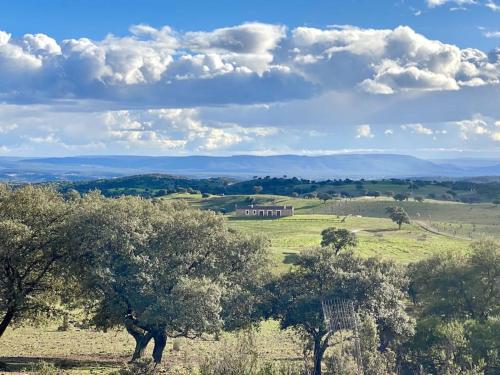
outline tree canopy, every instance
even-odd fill
[[[233,328],[249,324],[254,316],[252,299],[257,295],[253,289],[258,288],[266,258],[263,240],[239,235],[227,229],[221,216],[212,212],[189,209],[185,204],[126,197],[115,199],[107,199],[97,194],[90,194],[84,199],[72,241],[88,257],[81,271],[82,289],[91,297],[86,299],[93,302],[89,309],[94,313],[93,321],[96,325],[104,328],[116,325],[124,325],[137,342],[133,359],[139,358],[148,342],[154,338],[153,359],[159,364],[168,337],[182,336],[192,338],[208,333],[218,332],[222,327]],[[247,304],[239,305],[240,300],[246,300]]]
[[[386,210],[389,215],[390,219],[398,225],[398,229],[401,229],[403,223],[404,224],[410,224],[410,218],[406,211],[403,207],[397,206],[395,207],[388,207]]]
[[[60,295],[58,292],[70,285],[71,277],[67,272],[68,266],[77,255],[68,245],[68,236],[70,232],[71,218],[74,212],[72,203],[65,201],[61,195],[49,187],[36,187],[29,185],[14,190],[4,185],[0,185],[0,320],[0,338],[10,323],[54,314],[58,311],[54,307]]]
[[[349,230],[345,229],[338,229],[334,227],[324,229],[321,233],[322,239],[321,246],[326,247],[333,249],[334,253],[337,254],[342,250],[346,248],[353,247],[357,246],[358,241],[357,240],[356,234]]]
[[[294,269],[286,273],[270,284],[269,288],[272,298],[268,308],[270,316],[278,320],[282,328],[294,328],[305,338],[308,345],[313,349],[314,363],[314,374],[321,374],[321,361],[326,350],[331,344],[332,332],[327,329],[322,310],[322,301],[333,298],[351,299],[357,312],[371,316],[376,323],[380,339],[378,347],[380,351],[386,351],[392,344],[409,336],[413,331],[413,321],[406,313],[404,303],[408,282],[403,269],[393,263],[372,258],[364,259],[356,257],[350,252],[335,255],[331,249],[325,247],[304,253],[299,256]]]

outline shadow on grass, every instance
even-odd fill
[[[18,372],[27,371],[34,371],[41,362],[46,362],[52,364],[60,369],[78,369],[93,370],[105,368],[118,368],[124,361],[118,359],[114,360],[105,359],[101,360],[71,359],[65,358],[43,357],[23,357],[0,357],[0,373]]]
[[[291,264],[293,265],[296,264],[298,257],[299,254],[290,252],[283,252],[284,256],[283,264]]]
[[[392,228],[376,229],[363,229],[364,232],[374,233],[387,232],[397,232],[399,231],[397,227],[396,228]]]

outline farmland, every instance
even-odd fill
[[[436,253],[451,251],[466,251],[471,241],[455,236],[429,232],[416,222],[397,230],[397,226],[387,218],[384,209],[395,202],[386,198],[363,198],[348,200],[323,202],[317,199],[302,199],[271,195],[210,197],[206,198],[191,194],[174,194],[165,199],[185,200],[195,207],[226,212],[227,224],[238,231],[253,235],[264,235],[270,242],[270,259],[275,272],[280,273],[291,267],[298,253],[319,245],[321,237],[319,232],[328,227],[344,228],[356,233],[360,242],[355,251],[364,257],[374,256],[393,260],[405,264],[422,259]],[[91,330],[72,330],[68,332],[58,332],[56,324],[52,321],[38,327],[24,326],[14,330],[9,329],[2,339],[0,358],[19,369],[30,369],[38,357],[53,361],[73,373],[106,373],[116,368],[127,359],[133,348],[131,337],[121,330],[104,333]],[[451,222],[454,229],[465,226],[493,234],[498,233],[498,209],[492,204],[469,205],[465,204],[433,201],[417,202],[409,201],[398,203],[406,208],[413,218],[423,219],[430,216],[435,223]],[[292,332],[281,332],[274,322],[264,322],[256,336],[264,359],[300,359],[300,346],[295,343]],[[210,337],[200,340],[175,339],[176,343],[170,341],[167,347],[166,360],[170,365],[191,365],[197,363],[227,340],[234,340],[234,335],[225,334],[223,341],[215,341]],[[251,198],[256,202],[294,205],[297,214],[293,217],[263,220],[237,217],[231,212],[235,204],[244,204]]]

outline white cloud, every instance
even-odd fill
[[[500,83],[500,60],[477,49],[461,49],[455,46],[428,39],[408,27],[398,27],[393,30],[360,29],[351,25],[326,29],[299,27],[288,32],[284,26],[258,23],[248,23],[211,31],[178,33],[167,27],[157,29],[147,25],[135,25],[130,28],[130,35],[123,37],[109,35],[101,40],[69,39],[58,42],[44,34],[27,34],[17,39],[5,32],[0,32],[0,99],[9,103],[35,102],[96,100],[121,107],[189,107],[203,105],[238,103],[244,104],[265,103],[307,98],[332,90],[361,90],[375,94],[395,94],[407,91],[426,91],[459,90],[464,87],[490,85]]]
[[[408,130],[414,133],[425,135],[432,135],[435,133],[432,129],[424,127],[422,124],[418,123],[416,124],[405,124],[400,127],[404,130]]]
[[[15,130],[18,126],[18,125],[14,123],[15,124],[0,124],[0,134],[5,134],[10,132],[11,131]]]
[[[483,35],[488,38],[500,38],[500,31],[483,31]]]
[[[426,0],[427,5],[432,8],[444,5],[448,3],[452,3],[456,4],[460,6],[466,5],[477,4],[477,0]]]
[[[484,5],[493,11],[498,12],[500,12],[500,5],[496,4],[493,0],[487,0],[486,4]]]
[[[487,120],[480,115],[476,115],[472,118],[467,120],[458,121],[453,124],[459,128],[460,136],[463,140],[468,140],[472,136],[479,136],[491,134]]]
[[[356,138],[372,138],[375,136],[374,135],[371,130],[371,128],[369,124],[362,124],[364,125],[359,125],[356,129],[356,134],[357,132]]]
[[[384,132],[385,135],[393,135],[394,133],[393,129],[385,129]]]

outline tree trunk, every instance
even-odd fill
[[[134,352],[132,357],[131,362],[133,362],[143,357],[145,349],[151,340],[153,336],[149,333],[145,333],[145,334],[141,336],[139,335],[134,336],[135,341],[136,343]]]
[[[0,337],[2,337],[8,326],[11,322],[14,317],[15,313],[15,311],[13,308],[9,308],[3,318],[0,324]]]
[[[142,357],[146,348],[152,337],[152,334],[148,332],[137,326],[131,318],[127,317],[124,323],[128,333],[133,336],[136,343],[134,352],[130,362],[132,362]]]
[[[153,359],[156,364],[160,364],[162,359],[163,352],[166,346],[167,340],[167,336],[165,330],[158,330],[153,333],[154,343],[153,353],[152,355]]]
[[[313,375],[321,375],[322,373],[321,365],[322,363],[322,359],[324,351],[321,344],[321,338],[315,338],[314,341],[314,364]]]
[[[402,224],[403,223],[398,223],[399,229],[400,230],[401,230]]]

